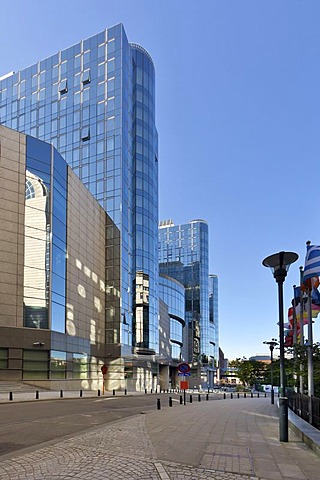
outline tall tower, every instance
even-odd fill
[[[189,347],[188,360],[193,366],[202,384],[207,384],[209,380],[208,371],[212,370],[209,364],[209,359],[213,352],[214,334],[210,328],[209,309],[209,273],[208,226],[205,220],[194,220],[186,224],[180,225],[174,225],[172,221],[160,222],[159,233],[159,268],[160,274],[169,276],[179,281],[185,288],[185,316],[188,327],[189,337]]]
[[[130,356],[133,352],[146,354],[158,352],[158,261],[157,257],[158,235],[158,157],[157,134],[155,123],[155,71],[152,59],[144,48],[128,42],[123,26],[119,24],[44,59],[24,69],[0,77],[0,123],[53,144],[109,215],[120,230],[120,251],[114,247],[119,240],[112,237],[114,230],[111,225],[107,234],[106,257],[114,260],[106,272],[106,342],[114,356]],[[148,293],[140,299],[141,280]],[[122,300],[114,302],[115,297]]]

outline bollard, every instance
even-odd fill
[[[98,389],[97,394],[99,398],[100,396],[100,389]]]
[[[169,397],[169,407],[172,407],[172,397]]]
[[[274,404],[274,389],[272,389],[271,392],[271,404]]]
[[[184,388],[183,393],[183,404],[186,405],[186,391]]]
[[[157,400],[157,409],[160,410],[161,408],[161,402],[159,398]]]
[[[193,401],[191,393],[190,396],[190,403],[194,402]]]
[[[251,398],[253,398],[253,393],[251,391]]]
[[[288,442],[288,398],[284,397],[280,397],[279,400],[279,425],[280,441],[283,442]]]
[[[237,398],[240,398],[240,395],[238,391],[237,396]]]
[[[39,391],[36,391],[36,395],[35,398],[38,399],[39,399]]]
[[[80,389],[80,397],[82,397],[83,393],[82,389],[81,391]]]
[[[226,393],[224,391],[224,399],[226,399]]]
[[[152,387],[150,393],[152,394]]]
[[[64,397],[63,396],[63,390],[60,390],[60,398]]]
[[[147,389],[145,389],[145,394],[147,394]]]
[[[202,395],[198,394],[198,402],[201,402],[201,396]]]
[[[210,400],[209,399],[209,394],[207,392],[206,397],[206,401]]]
[[[246,398],[246,392],[244,392],[244,398]]]
[[[233,393],[231,391],[230,398],[233,399]]]
[[[9,392],[9,400],[12,401],[13,401],[13,392]]]
[[[267,395],[265,391],[265,395],[264,395],[266,399]]]
[[[183,398],[181,394],[180,396],[180,405],[184,404],[183,403]]]
[[[259,399],[259,393],[258,391],[257,396]]]
[[[127,395],[127,389],[125,389],[124,394]]]

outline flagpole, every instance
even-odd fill
[[[302,356],[303,352],[304,340],[304,332],[303,328],[304,326],[303,324],[304,318],[303,293],[302,289],[300,287],[300,344],[301,348],[300,369],[300,394],[304,393],[303,369]],[[300,286],[304,285],[303,284],[303,267],[301,266],[299,267],[300,273]]]
[[[294,285],[293,288],[293,299],[292,304],[293,310],[292,308],[293,316],[293,329],[294,333],[293,338],[293,342],[294,362],[294,377],[293,375],[294,381],[294,390],[297,394],[297,384],[296,386],[297,374],[296,372],[297,368],[297,353],[296,349],[297,339],[297,322],[295,306],[296,307],[295,291],[296,285]]]
[[[308,396],[310,397],[314,396],[314,379],[313,356],[313,338],[312,315],[312,302],[311,293],[312,289],[311,284],[308,290],[308,347],[307,345],[308,351]]]

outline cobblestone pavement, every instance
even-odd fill
[[[0,465],[0,480],[55,480],[77,479],[82,480],[136,480],[210,480],[248,480],[255,477],[190,466],[173,462],[161,461],[157,458],[146,428],[146,415],[141,415],[113,423],[104,427],[99,427],[94,430],[37,450],[33,452],[20,455],[2,461]]]

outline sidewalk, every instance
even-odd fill
[[[90,430],[86,433],[43,446],[23,454],[12,454],[0,459],[0,480],[23,480],[27,479],[44,480],[64,479],[95,480],[186,480],[247,480],[252,479],[275,480],[319,480],[320,458],[310,450],[290,431],[289,443],[279,443],[278,406],[270,404],[270,398],[227,399],[226,400],[194,402],[184,406],[175,401],[172,408],[166,407]]]

